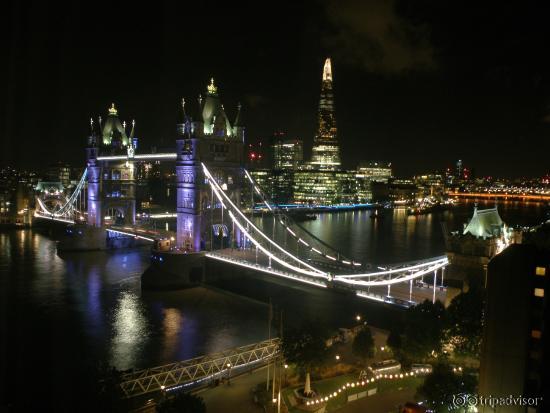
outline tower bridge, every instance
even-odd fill
[[[53,207],[39,198],[34,217],[73,224],[80,229],[72,232],[68,241],[71,245],[104,242],[109,238],[125,238],[154,244],[153,257],[159,264],[170,260],[178,262],[179,267],[185,266],[186,257],[198,257],[308,285],[321,288],[334,288],[350,291],[360,297],[408,306],[414,304],[418,297],[436,299],[442,297],[443,271],[448,262],[446,257],[436,257],[405,264],[394,264],[374,269],[366,263],[350,257],[313,235],[275,205],[243,167],[244,134],[239,105],[234,122],[230,122],[220,101],[217,87],[212,78],[204,97],[200,96],[194,114],[184,100],[181,107],[182,121],[176,127],[175,152],[141,153],[134,133],[135,121],[127,135],[126,122],[120,122],[114,103],[104,123],[100,118],[97,132],[93,120],[86,150],[87,160],[86,168],[73,192],[64,202]],[[177,192],[176,213],[177,226],[175,232],[161,231],[136,224],[136,167],[141,161],[174,162]],[[251,206],[262,202],[271,212],[270,218],[255,219]],[[433,275],[431,289],[427,288],[422,278]]]

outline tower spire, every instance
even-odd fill
[[[326,58],[323,71],[323,75],[322,80],[325,81],[332,81],[332,75],[331,60],[330,58]]]
[[[210,81],[210,83],[207,87],[208,94],[212,95],[216,95],[217,93],[217,89],[218,89],[214,82],[214,78],[212,77]]]
[[[239,102],[237,106],[237,113],[235,118],[234,125],[235,127],[240,126],[241,120],[241,110],[242,106],[240,102]]]
[[[135,120],[132,120],[132,126],[131,131],[129,137],[130,143],[133,143],[131,142],[134,137],[135,130],[134,132],[135,126]]]

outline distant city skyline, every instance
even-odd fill
[[[304,157],[308,160],[315,133],[319,93],[319,74],[326,56],[332,57],[341,156],[344,168],[353,168],[360,160],[377,159],[392,161],[397,175],[406,176],[433,170],[443,170],[461,159],[481,176],[541,176],[548,173],[547,153],[550,149],[550,59],[547,54],[550,30],[545,13],[533,8],[500,4],[498,10],[487,4],[478,5],[474,11],[465,5],[442,6],[429,1],[412,9],[399,0],[379,4],[375,2],[331,1],[282,2],[267,13],[258,6],[220,5],[216,7],[198,5],[159,5],[154,10],[133,3],[130,8],[120,4],[19,5],[11,11],[13,35],[8,48],[6,116],[1,119],[0,164],[29,168],[60,160],[83,165],[89,117],[105,111],[114,101],[122,119],[136,121],[136,133],[143,147],[173,146],[182,97],[197,98],[210,78],[214,76],[225,101],[228,114],[233,116],[240,101],[249,143],[282,129],[304,141]],[[131,23],[117,26],[103,16],[106,11]],[[197,16],[181,24],[180,16]]]

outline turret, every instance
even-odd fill
[[[241,103],[238,103],[237,110],[237,112],[233,126],[233,135],[239,139],[244,143],[245,135],[245,129],[243,123],[242,125],[242,120],[241,111],[242,107]]]

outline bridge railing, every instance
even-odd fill
[[[278,337],[260,342],[212,354],[148,369],[141,370],[123,375],[120,385],[124,394],[128,398],[175,387],[200,383],[220,376],[227,372],[227,375],[233,369],[243,368],[257,363],[269,361],[279,353],[280,341]]]

